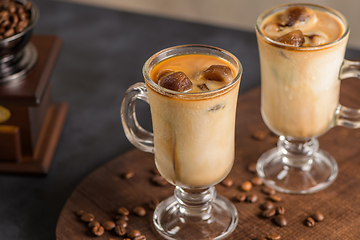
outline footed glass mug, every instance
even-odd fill
[[[260,157],[257,163],[257,173],[263,179],[265,184],[281,192],[299,194],[312,193],[326,188],[335,180],[338,173],[337,163],[328,153],[319,149],[319,144],[316,138],[335,126],[346,126],[352,128],[360,128],[360,110],[348,108],[339,104],[340,80],[351,77],[360,77],[360,63],[344,60],[345,51],[349,34],[349,26],[345,17],[340,13],[334,10],[320,6],[309,4],[288,4],[269,9],[258,17],[256,24],[256,31],[259,50],[261,70],[261,112],[264,122],[271,131],[280,136],[278,142],[277,147],[266,152]],[[299,33],[297,29],[301,29],[305,33]],[[290,34],[285,37],[281,32]],[[328,24],[329,29],[322,29]],[[315,27],[318,22],[320,27]]]
[[[235,145],[235,119],[237,100],[242,70],[241,64],[235,56],[228,52],[218,48],[204,45],[182,45],[163,50],[155,54],[147,60],[143,67],[143,72],[145,83],[137,83],[131,86],[126,92],[121,105],[121,117],[124,130],[129,141],[142,151],[154,153],[156,166],[161,174],[167,181],[176,186],[174,195],[161,202],[154,212],[153,222],[158,232],[167,239],[221,239],[226,237],[235,229],[238,219],[237,210],[231,202],[222,196],[217,196],[214,186],[226,177],[233,165]],[[191,55],[198,54],[218,58],[227,63],[234,71],[233,78],[224,86],[217,89],[195,93],[174,91],[160,86],[151,79],[151,72],[157,65],[165,60],[179,56]],[[153,127],[153,133],[142,128],[137,121],[135,111],[135,99],[140,99],[150,104]]]

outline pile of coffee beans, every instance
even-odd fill
[[[94,236],[102,236],[106,232],[112,232],[119,236],[124,237],[128,237],[123,239],[136,240],[146,240],[146,236],[142,235],[140,231],[135,229],[128,229],[128,223],[129,217],[131,213],[127,208],[123,207],[119,207],[116,212],[117,213],[116,218],[115,216],[116,221],[111,220],[107,220],[101,223],[95,219],[95,217],[92,213],[88,213],[83,210],[78,210],[77,214],[83,222],[87,223],[87,225],[92,232]],[[134,208],[132,213],[138,216],[142,217],[146,215],[146,211],[142,206],[138,206]],[[112,239],[114,238],[109,238]]]
[[[31,14],[30,10],[32,6],[32,2],[28,1],[24,4],[16,1],[6,0],[2,0],[0,3],[0,39],[8,38],[18,33],[23,32],[28,25],[30,20]]]

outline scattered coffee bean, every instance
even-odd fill
[[[251,179],[251,183],[256,186],[261,186],[263,184],[263,180],[259,177],[255,177]]]
[[[261,140],[265,139],[266,136],[264,132],[259,130],[255,132],[252,134],[252,137],[256,140]]]
[[[316,222],[320,222],[324,220],[324,215],[323,214],[319,212],[315,212],[312,216],[312,217]]]
[[[282,200],[281,197],[275,194],[273,194],[269,196],[270,200],[275,201],[273,202],[278,202]]]
[[[250,164],[249,164],[247,169],[248,169],[249,172],[255,173],[256,171],[256,167],[257,163],[252,163]]]
[[[112,221],[106,221],[102,223],[103,228],[107,231],[110,231],[115,228],[115,223]]]
[[[76,212],[77,216],[81,217],[85,212],[83,211],[85,210],[80,210]]]
[[[267,186],[265,186],[261,189],[263,193],[270,195],[274,195],[276,192],[274,189]]]
[[[235,199],[240,202],[244,202],[246,199],[246,195],[244,193],[240,193],[236,195]]]
[[[242,183],[241,188],[242,190],[247,192],[251,190],[252,188],[252,183],[250,181],[246,181]]]
[[[146,237],[142,235],[136,237],[132,240],[146,240]]]
[[[276,211],[273,207],[272,209],[268,209],[263,211],[261,214],[261,216],[265,218],[269,218],[275,215],[276,213]]]
[[[93,234],[97,236],[102,236],[104,233],[104,228],[101,226],[94,226],[92,229]]]
[[[122,226],[116,225],[114,229],[116,234],[120,236],[124,236],[126,233],[126,228]]]
[[[151,173],[155,175],[160,175],[159,171],[155,168],[153,169],[151,169]]]
[[[246,197],[246,201],[252,203],[257,202],[258,198],[259,197],[255,194],[251,194]]]
[[[313,227],[315,225],[315,221],[312,217],[308,217],[307,219],[306,217],[305,224],[305,225],[309,227]]]
[[[125,179],[129,179],[133,177],[134,175],[134,171],[128,170],[130,171],[126,171],[126,172],[122,174],[122,177]]]
[[[229,178],[225,178],[221,183],[223,186],[227,187],[231,187],[233,184],[233,180]]]
[[[115,223],[115,224],[123,227],[126,228],[128,225],[127,221],[123,220],[119,219],[121,220],[117,220]]]
[[[261,205],[261,209],[265,210],[272,209],[274,208],[274,204],[270,201],[266,201]]]
[[[129,213],[130,213],[128,209],[124,207],[120,207],[119,209],[118,207],[118,213],[125,216],[129,215]]]
[[[276,209],[276,213],[279,215],[283,215],[285,212],[285,208],[282,206],[277,206]]]
[[[156,198],[152,198],[149,203],[149,207],[151,210],[155,210],[159,203],[159,200]]]
[[[85,222],[90,222],[94,220],[94,218],[95,218],[93,214],[88,213],[84,213],[81,217],[81,220]]]
[[[92,229],[93,227],[98,226],[99,228],[100,224],[99,222],[94,220],[94,221],[89,222],[88,227]]]
[[[130,219],[125,215],[117,215],[116,218],[118,220],[122,220],[127,221]]]
[[[266,240],[266,238],[261,236],[259,236],[253,239],[254,240]]]
[[[275,216],[273,220],[278,226],[283,227],[287,225],[287,221],[284,215],[279,215]]]
[[[277,240],[281,239],[281,236],[276,234],[271,234],[267,236],[267,239],[270,240]]]
[[[160,175],[154,175],[152,178],[152,182],[157,185],[160,186],[164,186],[168,184],[168,183],[165,178]]]
[[[128,235],[129,238],[134,239],[136,237],[141,236],[141,235],[140,231],[136,230],[131,230]]]
[[[146,215],[146,210],[142,207],[138,206],[134,208],[133,211],[137,216],[141,216],[141,217]]]

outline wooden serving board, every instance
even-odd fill
[[[286,227],[279,227],[270,220],[258,217],[261,212],[260,205],[267,199],[267,195],[260,191],[260,186],[254,187],[249,193],[256,193],[259,198],[256,203],[238,202],[233,200],[235,195],[241,191],[239,187],[243,182],[254,177],[254,173],[247,171],[248,165],[255,162],[262,153],[276,145],[277,139],[265,126],[260,115],[260,88],[257,87],[241,95],[238,102],[236,129],[236,156],[234,166],[228,177],[235,181],[232,187],[226,187],[220,184],[216,186],[217,193],[231,199],[234,203],[239,213],[239,222],[235,232],[227,239],[253,239],[258,236],[266,236],[270,234],[278,234],[283,239],[358,239],[360,235],[360,207],[359,203],[360,195],[360,130],[341,127],[335,127],[319,139],[320,147],[331,154],[338,161],[339,171],[337,179],[330,187],[318,193],[307,195],[292,195],[277,193],[283,200],[279,203],[286,209],[285,213],[288,223]],[[130,213],[129,220],[129,228],[138,230],[149,239],[162,239],[153,227],[152,220],[152,211],[148,206],[149,201],[154,197],[161,200],[173,194],[174,187],[170,185],[164,186],[156,186],[150,180],[153,175],[152,171],[155,167],[152,154],[146,153],[134,149],[114,159],[90,174],[76,188],[66,203],[59,217],[56,230],[57,240],[78,239],[124,239],[111,232],[106,232],[100,237],[95,237],[85,223],[81,222],[76,214],[79,209],[95,214],[95,219],[101,222],[108,220],[114,220],[117,208],[124,206],[130,210],[137,206],[143,206],[147,212],[143,218]],[[341,103],[350,107],[360,107],[360,81],[350,79],[342,82],[341,95]],[[324,221],[316,223],[314,227],[307,227],[304,223],[305,219],[316,211],[320,211],[325,217]],[[266,136],[264,140],[255,140],[251,135],[258,130],[265,132]],[[120,176],[128,170],[133,170],[135,174],[131,179],[125,179]]]

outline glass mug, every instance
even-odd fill
[[[265,184],[281,192],[299,194],[312,193],[326,188],[335,180],[338,173],[337,163],[328,153],[319,149],[319,144],[316,138],[335,126],[345,126],[353,128],[360,128],[360,110],[348,108],[339,104],[340,81],[346,78],[355,77],[359,78],[359,69],[360,63],[344,60],[345,52],[349,34],[349,26],[347,20],[341,13],[325,7],[309,4],[288,4],[272,8],[266,11],[259,16],[256,23],[256,32],[258,43],[261,71],[261,112],[264,122],[271,131],[279,136],[277,147],[262,154],[257,163],[257,173],[263,180]],[[293,6],[307,7],[315,11],[324,12],[335,19],[343,30],[340,37],[329,43],[317,46],[291,46],[272,40],[263,33],[262,26],[267,17]]]
[[[235,229],[238,219],[237,210],[231,202],[222,196],[217,196],[214,186],[226,177],[233,165],[235,145],[235,119],[237,99],[242,71],[242,66],[238,59],[229,52],[215,47],[202,45],[182,45],[163,50],[155,54],[147,60],[143,67],[143,75],[146,83],[137,83],[128,88],[124,96],[121,107],[121,117],[124,130],[129,141],[135,146],[142,151],[154,153],[156,166],[162,176],[169,182],[175,186],[174,196],[162,201],[154,211],[153,222],[158,232],[167,239],[221,239],[226,237]],[[151,80],[150,75],[151,70],[159,63],[169,58],[187,54],[201,54],[213,56],[225,60],[236,72],[234,79],[225,86],[215,90],[197,93],[176,92],[162,87]],[[153,133],[142,128],[137,121],[135,111],[135,102],[136,98],[149,103],[153,126]]]

